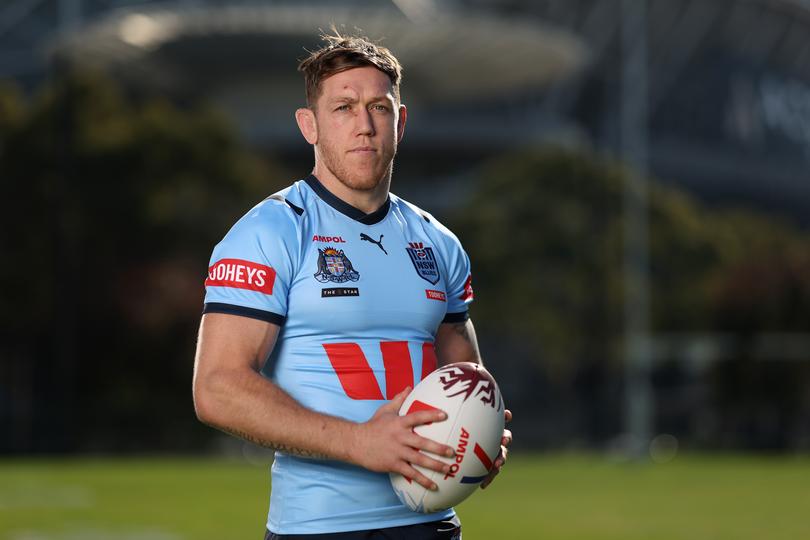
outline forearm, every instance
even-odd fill
[[[437,333],[435,344],[438,365],[442,366],[457,362],[469,362],[483,364],[478,346],[475,330],[470,319],[459,323],[445,323],[441,325]]]
[[[301,405],[279,387],[250,369],[218,371],[195,379],[194,387],[195,405],[200,420],[216,428],[259,445],[302,457],[332,459],[353,462],[352,451],[357,424],[335,417],[315,412]]]

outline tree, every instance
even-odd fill
[[[497,336],[496,347],[507,348],[509,343],[520,343],[527,358],[560,389],[558,399],[573,398],[585,412],[590,425],[620,429],[621,406],[623,297],[622,266],[622,194],[625,172],[616,163],[582,152],[546,148],[524,150],[497,159],[483,168],[472,188],[472,195],[453,221],[473,261],[473,284],[481,291],[472,310],[482,336]],[[810,325],[810,237],[772,217],[749,211],[710,210],[679,190],[650,179],[649,213],[650,317],[652,334],[732,332],[740,344],[760,331],[806,332]],[[795,366],[784,372],[798,381],[810,382],[805,369]],[[794,384],[785,384],[784,399],[799,403]],[[722,395],[722,384],[715,382],[714,391]],[[734,407],[746,406],[735,396]]]
[[[31,403],[18,409],[28,410],[24,439],[10,442],[18,450],[50,448],[63,450],[143,446],[175,437],[174,446],[195,429],[189,387],[196,324],[201,312],[205,271],[210,250],[238,216],[280,186],[278,171],[251,155],[222,116],[201,105],[181,109],[162,99],[128,97],[109,80],[84,72],[55,81],[26,105],[7,91],[0,91],[0,176],[3,180],[4,258],[0,278],[11,286],[2,289],[2,344],[15,378],[31,383]],[[45,426],[51,434],[47,440],[36,440],[36,433]]]

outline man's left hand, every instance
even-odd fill
[[[481,488],[484,489],[488,486],[499,473],[507,458],[508,448],[512,441],[512,434],[510,430],[504,429],[503,435],[501,441],[501,448],[498,457],[494,460],[492,468],[487,476],[481,483]],[[509,422],[512,418],[511,410],[505,409],[505,422]]]

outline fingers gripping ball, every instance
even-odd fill
[[[449,508],[461,502],[474,492],[487,475],[499,453],[504,426],[504,402],[496,382],[489,372],[478,364],[463,362],[447,365],[433,372],[420,382],[408,396],[399,411],[400,415],[427,409],[439,409],[447,412],[448,420],[418,426],[413,430],[419,435],[453,447],[456,455],[452,457],[430,455],[451,465],[448,473],[432,471],[413,465],[433,481],[439,488],[433,492],[399,474],[391,473],[390,478],[393,488],[400,500],[414,511],[429,513]]]

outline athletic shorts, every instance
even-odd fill
[[[280,535],[267,531],[264,540],[458,540],[462,539],[461,525],[457,515],[450,519],[404,526],[334,533],[293,535]]]

